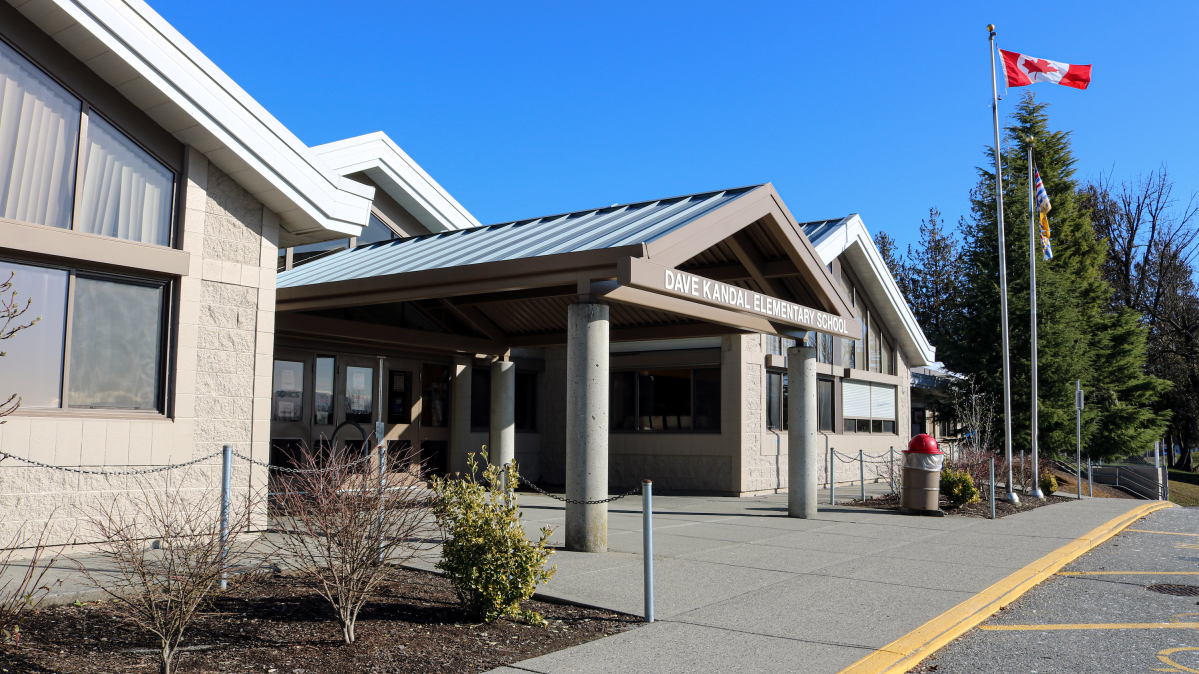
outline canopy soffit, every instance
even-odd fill
[[[281,331],[300,333],[312,314],[335,322],[353,314],[352,308],[373,305],[405,305],[450,316],[441,327],[448,334],[491,343],[445,344],[446,350],[502,353],[512,347],[565,343],[567,306],[581,298],[609,303],[613,341],[754,332],[793,336],[811,328],[835,334],[860,335],[860,325],[842,291],[771,184],[559,215],[362,246],[299,267],[279,275],[277,301]],[[333,329],[322,322],[323,334]]]

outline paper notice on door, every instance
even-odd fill
[[[360,370],[353,372],[351,388],[360,390],[366,388],[365,377],[365,373]]]
[[[278,401],[278,416],[282,419],[289,420],[295,416],[295,403],[291,401]]]
[[[290,391],[297,391],[295,379],[295,371],[290,369],[284,369],[281,373],[281,390]]]

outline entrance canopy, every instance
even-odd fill
[[[610,305],[610,340],[617,341],[675,338],[751,332],[797,337],[810,330],[855,338],[863,334],[850,303],[770,183],[570,213],[364,245],[299,266],[277,276],[277,333],[405,345],[454,352],[500,355],[513,348],[567,343],[567,306],[578,301],[600,301]]]

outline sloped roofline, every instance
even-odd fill
[[[847,216],[812,243],[822,260],[827,264],[844,254],[848,256],[859,277],[870,273],[869,284],[879,291],[870,293],[870,298],[883,313],[889,329],[909,346],[908,351],[913,366],[924,366],[936,362],[935,349],[928,340],[874,243],[859,214],[854,213]]]
[[[328,143],[311,148],[326,164],[341,176],[363,172],[427,228],[434,233],[482,226],[480,222],[455,199],[388,136],[382,131]]]
[[[278,215],[284,229],[293,236],[315,240],[330,238],[330,233],[356,237],[368,222],[374,189],[339,175],[166,21],[142,0],[8,0],[15,8],[179,140],[205,154],[209,160]]]

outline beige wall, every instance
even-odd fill
[[[223,444],[232,444],[237,451],[266,462],[268,450],[278,218],[194,149],[186,165],[181,240],[191,262],[189,274],[178,280],[178,312],[171,325],[177,336],[168,386],[168,415],[18,411],[0,426],[0,451],[55,465],[109,468],[150,467],[188,461],[219,450]],[[50,518],[52,542],[88,541],[89,535],[82,514],[100,501],[110,502],[139,487],[135,478],[81,475],[27,466],[10,459],[0,466],[0,541],[6,541],[23,522],[38,527]],[[191,474],[189,485],[200,491],[219,487],[220,457],[216,457]],[[246,493],[253,479],[258,486],[265,482],[265,470],[250,471],[243,461],[235,460],[234,488]]]

